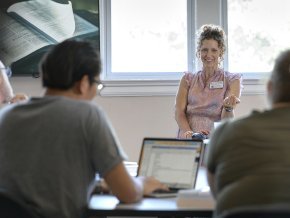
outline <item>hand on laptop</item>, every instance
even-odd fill
[[[138,178],[142,181],[144,189],[143,190],[143,195],[145,196],[150,194],[156,190],[160,190],[169,191],[169,188],[167,186],[156,179],[152,177],[146,177],[140,176],[136,178]]]
[[[135,178],[140,181],[143,185],[143,194],[144,196],[148,195],[157,190],[160,190],[169,191],[169,188],[164,184],[152,177],[147,177],[139,176]],[[90,193],[92,194],[109,193],[110,193],[110,189],[104,179],[100,179],[95,181],[91,185],[91,189]]]

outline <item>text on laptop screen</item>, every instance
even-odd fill
[[[183,140],[169,140],[155,139],[157,140],[144,139],[143,145],[139,162],[138,174],[144,176],[152,176],[171,187],[182,188],[194,188],[196,180],[198,167],[201,154],[202,143],[201,141]]]

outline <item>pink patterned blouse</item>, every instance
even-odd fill
[[[221,116],[224,98],[228,96],[229,92],[230,84],[235,80],[240,79],[241,85],[241,91],[242,87],[242,78],[241,74],[231,73],[219,69],[208,81],[206,86],[205,81],[205,74],[200,71],[194,74],[190,72],[185,72],[185,77],[188,87],[188,103],[186,111],[186,115],[190,126],[193,132],[198,132],[202,130],[206,130],[210,131],[213,127],[213,123],[221,120]],[[183,131],[178,130],[178,138],[182,138]]]

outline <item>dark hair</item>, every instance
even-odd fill
[[[290,102],[290,49],[282,52],[280,54],[277,58],[275,62],[271,77],[272,85],[273,85],[272,90],[272,103]]]
[[[93,85],[95,77],[99,75],[101,71],[101,63],[99,53],[97,49],[92,44],[87,41],[76,40],[68,39],[54,46],[43,58],[40,63],[40,73],[42,74],[42,78],[43,86],[46,87],[60,89],[65,90],[71,88],[76,82],[81,80],[84,75],[88,75],[89,81]]]
[[[206,40],[212,39],[218,42],[218,46],[221,50],[221,56],[222,58],[226,50],[226,42],[225,44],[226,39],[226,35],[222,28],[219,26],[211,24],[206,24],[202,26],[201,27],[197,33],[197,55],[199,58],[199,54],[202,44],[203,41]]]

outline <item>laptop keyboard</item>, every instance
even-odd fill
[[[169,188],[169,190],[166,190],[158,189],[152,192],[155,193],[177,193],[179,189],[173,188]]]

